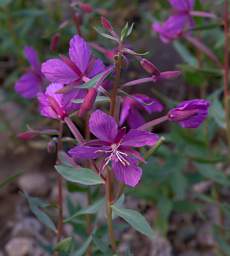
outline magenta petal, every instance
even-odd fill
[[[133,107],[135,106],[133,106],[129,113],[128,117],[127,118],[127,122],[130,128],[135,129],[145,123],[145,118],[144,120],[143,114],[141,114],[138,110]]]
[[[27,46],[24,49],[24,54],[26,58],[33,68],[39,73],[40,73],[41,64],[40,63],[37,52],[34,48]]]
[[[53,83],[49,85],[46,90],[45,93],[39,93],[37,96],[39,103],[39,108],[41,115],[42,115],[49,118],[58,119],[64,117],[65,113],[66,110],[63,108],[62,103],[63,94],[58,94],[57,92],[64,87],[64,85],[59,83]],[[53,102],[55,102],[55,104],[53,106],[52,103]],[[51,103],[51,98],[52,100],[52,102]]]
[[[98,74],[104,71],[105,71],[105,67],[103,63],[100,59],[96,59],[93,64],[92,69],[91,67],[88,71],[87,69],[87,76],[90,78],[92,78]]]
[[[15,86],[15,91],[23,97],[29,99],[36,97],[37,93],[41,91],[41,80],[39,76],[32,72],[28,72],[22,76],[21,77],[16,83]]]
[[[159,136],[153,133],[146,131],[131,129],[124,137],[121,145],[123,146],[140,147],[147,145],[150,146],[154,145],[159,139]]]
[[[57,119],[59,118],[57,114],[51,107],[48,100],[47,95],[46,97],[45,93],[39,93],[38,92],[37,97],[39,104],[39,110],[41,115],[48,118]]]
[[[99,139],[103,141],[109,142],[113,142],[117,135],[118,131],[118,127],[113,117],[105,113],[100,110],[97,110],[91,114],[89,121],[89,127],[91,132]]]
[[[129,97],[125,97],[123,101],[122,107],[121,111],[119,124],[122,125],[123,125],[128,116],[132,105],[132,101]]]
[[[195,1],[196,0],[169,0],[169,1],[171,5],[174,9],[182,11],[187,10],[191,10],[193,8]]]
[[[66,84],[68,84],[78,79],[79,79],[78,75],[66,64],[61,60],[56,58],[57,59],[51,59],[47,61],[42,64],[42,72],[49,81],[54,82]]]
[[[138,183],[139,182],[142,175],[142,169],[136,165],[136,161],[130,158],[126,159],[129,161],[130,165],[124,166],[121,162],[117,160],[113,160],[112,163],[112,168],[116,179],[125,184],[132,187],[135,187]]]
[[[69,56],[70,58],[80,70],[83,74],[86,70],[90,61],[91,53],[91,51],[88,45],[85,40],[78,35],[75,35],[70,41]]]
[[[91,147],[93,146],[88,146],[82,145],[84,146],[77,146],[69,150],[68,152],[71,156],[72,157],[76,160],[85,159],[95,159],[101,156],[103,153],[102,151],[100,152],[99,150],[107,150],[110,148],[105,146],[101,147],[95,147],[97,146]]]
[[[188,20],[186,15],[182,15],[178,16],[174,15],[176,16],[171,16],[163,23],[162,24],[158,23],[159,22],[153,24],[153,30],[158,33],[160,34],[160,36],[161,40],[165,43],[168,43],[175,39],[179,38],[182,34],[185,26]]]

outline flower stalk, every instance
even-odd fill
[[[225,0],[224,7],[224,40],[225,38],[224,47],[224,78],[223,76],[224,82],[224,102],[225,112],[226,126],[226,130],[228,142],[228,143],[230,147],[230,117],[229,119],[230,111],[230,103],[229,84],[229,10],[228,12],[229,5],[228,0]]]
[[[63,180],[62,176],[58,174],[57,180],[58,190],[58,199],[57,197],[58,209],[59,213],[58,214],[58,219],[57,236],[57,242],[59,242],[61,240],[63,232]],[[56,164],[58,164],[59,163],[58,154],[62,149],[62,145],[63,127],[63,121],[60,121],[59,124],[59,131],[57,145],[57,149]]]

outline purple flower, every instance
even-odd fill
[[[210,105],[209,101],[208,101],[204,99],[196,99],[192,100],[189,100],[181,102],[178,106],[170,110],[168,114],[168,119],[179,123],[181,127],[186,128],[195,128],[199,127],[202,122],[204,121],[208,114],[208,109]]]
[[[31,66],[27,72],[23,75],[21,77],[16,83],[15,86],[15,91],[23,97],[29,99],[36,97],[37,93],[42,91],[43,77],[41,71],[41,65],[38,56],[37,52],[31,47],[25,47],[24,50],[24,54]]]
[[[88,142],[84,145],[80,145],[73,148],[68,152],[75,160],[88,159],[94,159],[102,157],[103,159],[101,171],[103,171],[107,165],[111,162],[113,172],[117,180],[133,187],[136,186],[140,179],[142,174],[142,169],[138,165],[138,160],[143,160],[138,152],[132,149],[132,147],[142,147],[146,145],[151,146],[157,142],[159,138],[157,135],[149,132],[132,129],[126,134],[124,129],[118,129],[118,126],[113,117],[99,110],[97,110],[91,114],[89,121],[89,130],[99,139]]]
[[[76,35],[70,40],[69,57],[70,58],[63,56],[60,58],[49,59],[49,60],[42,64],[42,72],[48,80],[52,82],[65,84],[69,84],[74,82],[78,84],[82,82],[88,82],[91,78],[105,70],[104,65],[100,59],[95,59],[92,55],[90,48],[84,39],[77,35]]]
[[[126,120],[130,128],[136,128],[140,126],[145,123],[145,121],[143,115],[143,110],[150,114],[154,112],[160,112],[163,110],[163,106],[157,99],[151,98],[145,95],[141,94],[134,94],[132,98],[130,97],[125,97],[123,101],[121,113],[120,118],[120,125],[123,125]]]
[[[164,23],[160,24],[159,22],[155,22],[152,27],[154,31],[160,34],[160,36],[161,40],[165,43],[169,43],[169,42],[182,36],[186,27],[191,28],[189,27],[193,27],[194,22],[190,13],[192,10],[194,6],[194,0],[169,0],[170,3],[172,7],[172,11],[173,15],[168,18]]]
[[[83,98],[85,94],[86,93],[82,90],[76,90],[76,89],[63,94],[58,93],[64,86],[63,84],[57,83],[51,83],[47,88],[45,92],[46,93],[38,93],[37,97],[39,102],[39,107],[41,115],[49,118],[56,119],[63,119],[69,115],[71,113],[79,109],[80,105],[72,103],[72,100],[75,99]]]

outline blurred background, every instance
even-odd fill
[[[165,141],[144,167],[144,176],[142,182],[134,189],[127,189],[126,206],[141,212],[153,226],[157,233],[156,239],[151,241],[126,226],[117,231],[121,241],[119,248],[120,255],[161,256],[199,256],[230,255],[230,187],[229,148],[226,137],[225,113],[223,106],[223,71],[209,60],[206,56],[183,39],[164,45],[152,30],[152,22],[157,20],[162,21],[168,17],[170,8],[167,1],[153,0],[132,1],[112,0],[93,0],[84,2],[92,6],[92,12],[77,1],[45,0],[39,1],[17,0],[0,0],[0,182],[0,255],[19,256],[31,255],[36,256],[49,255],[49,245],[53,240],[53,236],[35,217],[29,208],[25,198],[20,192],[24,191],[32,196],[42,198],[48,202],[55,201],[57,191],[53,166],[55,162],[55,153],[47,153],[47,144],[51,141],[46,137],[24,142],[17,137],[20,132],[25,131],[28,125],[33,128],[51,127],[56,128],[58,124],[50,121],[39,116],[36,101],[22,99],[14,90],[15,82],[29,66],[23,55],[23,48],[27,45],[33,46],[38,51],[41,62],[52,56],[67,53],[69,39],[81,29],[82,37],[111,50],[114,46],[112,42],[101,37],[97,33],[94,28],[100,26],[100,15],[106,16],[111,22],[116,30],[120,31],[126,22],[135,23],[133,33],[126,43],[139,52],[149,51],[147,58],[163,71],[180,69],[183,76],[174,80],[147,84],[134,89],[129,92],[141,92],[159,99],[164,105],[166,111],[184,99],[207,98],[212,102],[208,120],[198,129],[193,130],[183,129],[175,124],[163,124],[154,131],[165,137]],[[192,32],[194,36],[203,41],[216,55],[222,64],[224,60],[224,37],[222,20],[223,0],[203,1],[197,0],[196,4],[197,10],[213,11],[219,18],[218,23],[200,18],[195,19],[198,28]],[[122,75],[122,81],[128,81],[148,75],[140,67],[137,61],[130,56],[128,67]],[[73,203],[77,202],[84,208],[85,197],[80,188],[67,186]],[[50,48],[51,42],[54,37],[59,39],[55,51]],[[105,63],[110,63],[103,54],[94,49],[95,54],[103,58]],[[81,244],[82,238],[79,229],[76,233],[77,241]],[[73,229],[67,225],[65,233]],[[132,254],[124,254],[130,247]],[[145,117],[151,120],[155,115]],[[52,216],[52,208],[47,210]]]

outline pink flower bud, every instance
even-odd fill
[[[24,141],[30,140],[38,136],[39,134],[38,132],[30,130],[30,131],[23,132],[18,134],[17,136],[19,139],[26,140]]]
[[[51,39],[50,46],[50,50],[52,51],[56,51],[58,43],[60,38],[60,34],[58,33],[57,33],[53,35]]]
[[[82,9],[84,12],[89,13],[93,12],[93,7],[89,4],[85,3],[81,3],[80,1],[79,5],[80,9]]]
[[[160,76],[162,80],[163,79],[172,79],[176,78],[181,75],[181,72],[179,71],[164,71],[166,72],[161,72]]]
[[[97,94],[97,89],[95,88],[90,88],[88,92],[84,99],[84,101],[81,106],[79,112],[79,116],[82,117],[85,113],[91,109],[95,101]]]
[[[160,71],[159,70],[153,63],[148,60],[144,58],[142,58],[140,62],[140,63],[144,70],[151,74],[158,75],[160,75]]]
[[[113,32],[113,28],[111,24],[108,19],[104,18],[106,17],[101,16],[101,23],[104,29],[105,29],[111,32],[112,30]]]

